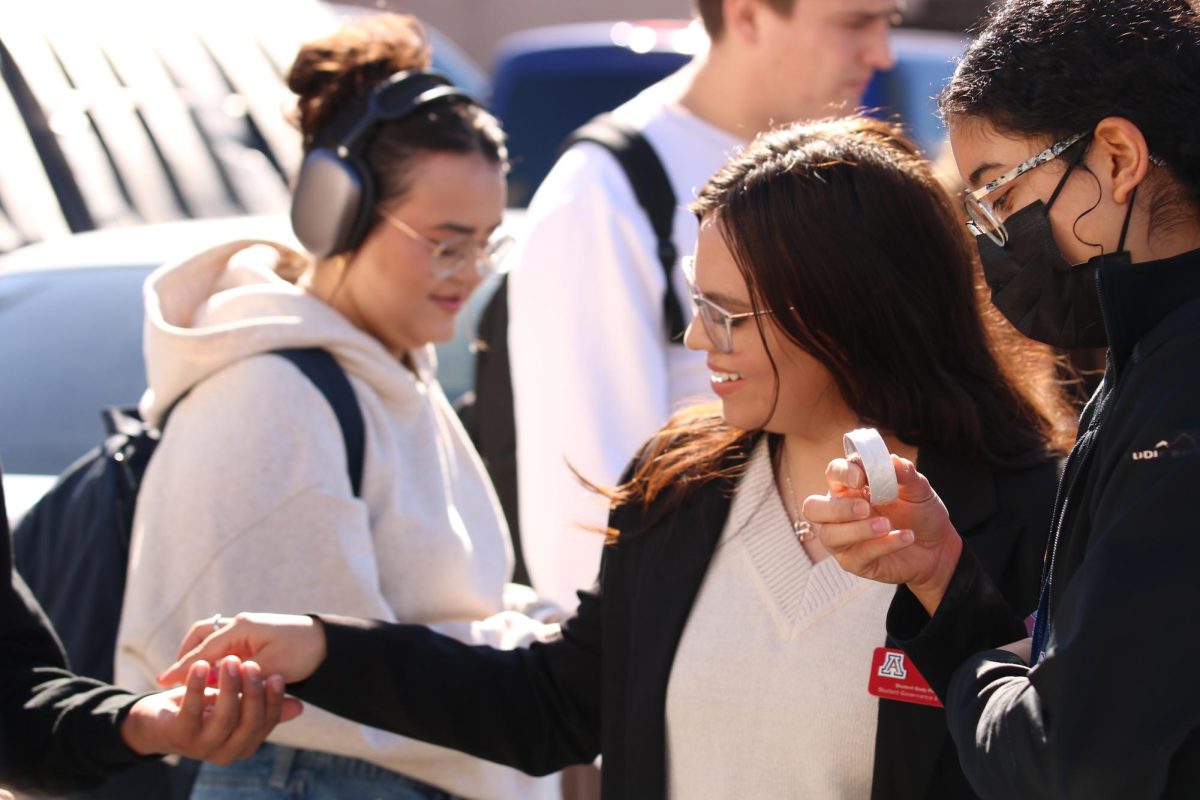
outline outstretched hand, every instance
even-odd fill
[[[231,619],[225,619],[215,630],[211,620],[196,621],[185,637],[179,649],[178,660],[157,677],[158,684],[165,686],[175,685],[189,676],[194,664],[203,661],[213,663],[228,655],[256,661],[265,673],[280,676],[289,683],[307,679],[325,659],[325,638],[323,626],[311,617],[294,615],[242,613]]]
[[[924,476],[919,473],[912,462],[892,454],[891,459],[896,471],[900,497],[886,506],[872,507],[868,501],[869,493],[865,473],[859,463],[842,458],[831,461],[825,471],[829,494],[806,497],[803,507],[804,516],[815,525],[822,544],[847,572],[885,583],[905,583],[930,614],[936,611],[961,554],[962,541],[950,522],[947,510]]]
[[[230,656],[220,663],[216,690],[208,689],[210,667],[208,661],[198,661],[185,673],[186,685],[139,699],[131,708],[121,727],[121,735],[128,746],[140,755],[175,754],[225,765],[254,753],[278,722],[293,719],[301,713],[302,705],[298,700],[284,697],[284,680],[279,674],[265,678],[259,664]]]

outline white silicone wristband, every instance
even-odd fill
[[[887,446],[879,433],[873,428],[854,429],[843,436],[845,455],[850,459],[857,459],[864,469],[870,489],[870,501],[872,505],[885,505],[895,501],[898,497],[898,488],[896,476]]]

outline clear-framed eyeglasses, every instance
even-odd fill
[[[990,202],[984,199],[990,194],[1024,174],[1055,159],[1077,142],[1087,136],[1089,132],[1080,132],[1056,143],[993,180],[973,191],[969,190],[964,193],[964,205],[969,218],[968,227],[974,235],[985,234],[998,246],[1004,246],[1008,239],[1008,233],[1002,221]],[[1083,157],[1082,149],[1076,159]]]
[[[472,267],[477,277],[485,277],[495,272],[502,261],[512,248],[514,241],[509,235],[496,235],[483,244],[470,235],[454,235],[441,240],[436,240],[422,234],[386,210],[379,209],[378,213],[386,222],[430,249],[430,273],[437,282],[449,279],[468,267]]]
[[[695,284],[695,256],[687,256],[682,259],[682,268],[686,278],[695,316],[700,319],[706,334],[718,352],[728,354],[733,353],[733,328],[736,323],[742,320],[773,313],[773,310],[769,309],[738,313],[731,312],[708,298],[698,290]]]

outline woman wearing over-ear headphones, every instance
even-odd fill
[[[149,386],[141,410],[164,431],[140,492],[117,656],[117,682],[132,688],[155,689],[154,675],[176,658],[178,643],[196,617],[248,609],[331,611],[379,619],[427,623],[465,642],[514,648],[557,630],[527,615],[537,605],[531,591],[507,583],[512,570],[512,548],[486,474],[435,378],[430,343],[449,340],[467,300],[508,246],[497,230],[505,203],[506,150],[499,125],[478,103],[427,69],[430,51],[415,18],[381,14],[302,47],[289,73],[306,155],[293,199],[293,224],[306,256],[274,243],[231,242],[159,270],[147,280],[146,354]],[[515,770],[353,723],[313,708],[298,723],[279,727],[257,755],[232,766],[203,766],[191,796],[199,798],[429,798],[521,798],[557,796],[557,779],[534,779]],[[289,358],[299,348],[331,353],[335,369],[305,374]],[[327,392],[343,372],[353,390],[349,402]]]

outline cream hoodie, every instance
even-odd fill
[[[174,660],[184,633],[197,619],[240,611],[323,612],[428,624],[465,642],[511,648],[554,635],[558,629],[517,611],[519,591],[507,583],[512,567],[512,547],[492,487],[433,374],[432,348],[411,353],[418,375],[405,368],[379,343],[320,300],[273,274],[278,250],[264,243],[238,242],[211,249],[178,265],[160,268],[146,280],[145,351],[149,388],[141,403],[144,416],[155,423],[179,398],[140,490],[116,660],[116,683],[136,691],[154,690],[154,675]],[[347,721],[309,705],[299,719],[276,727],[270,741],[361,758],[468,798],[557,798],[557,778],[536,779],[505,767]],[[366,443],[361,498],[353,497],[338,420],[320,391],[288,361],[265,353],[277,348],[319,346],[331,351],[348,374],[364,416]],[[346,691],[370,691],[346,675]]]

